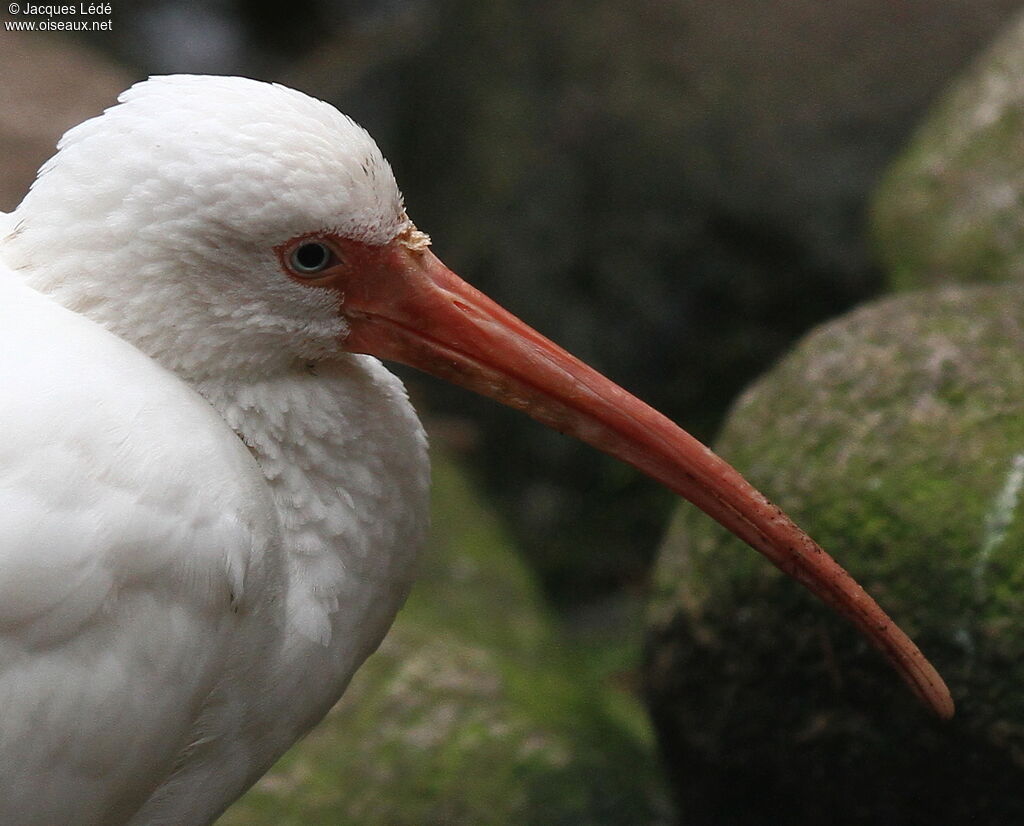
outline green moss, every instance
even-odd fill
[[[441,455],[434,465],[433,532],[422,575],[387,639],[354,679],[344,698],[325,720],[219,821],[221,826],[314,823],[407,826],[426,824],[647,824],[664,819],[665,803],[647,731],[622,724],[624,705],[631,721],[641,716],[635,700],[592,679],[591,671],[576,664],[544,609],[535,586],[494,516],[481,505],[455,466]]]
[[[893,165],[879,189],[872,212],[873,231],[892,286],[900,290],[943,283],[992,283],[1024,280],[1024,225],[1019,218],[1024,194],[1024,83],[1024,18],[1020,19],[950,90],[927,119],[902,157]]]
[[[978,287],[908,295],[869,306],[810,335],[780,365],[739,399],[716,447],[846,566],[918,642],[944,675],[959,705],[957,718],[945,724],[927,719],[882,660],[849,628],[763,560],[690,508],[679,510],[657,569],[649,667],[652,706],[672,765],[680,768],[674,782],[695,822],[877,823],[1020,822],[1024,806],[1019,790],[1024,766],[1024,516],[1020,514],[1024,474],[1024,293],[1017,288]],[[752,791],[732,795],[738,783]]]

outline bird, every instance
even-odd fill
[[[403,362],[510,406],[627,462],[696,504],[850,620],[877,646],[926,705],[945,718],[954,710],[943,680],[914,644],[836,562],[725,462],[675,424],[526,325],[447,269],[410,217],[390,166],[369,133],[329,104],[284,86],[239,77],[167,75],[134,84],[107,111],[68,130],[17,208],[0,216],[0,715],[0,823],[199,824],[212,822],[333,706],[365,658],[379,645],[411,587],[427,528],[429,473],[426,435],[401,383],[381,361]]]

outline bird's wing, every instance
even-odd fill
[[[127,343],[21,285],[16,275],[0,266],[0,823],[122,823],[169,771],[196,734],[195,723],[224,666],[226,647],[252,604],[253,593],[275,587],[270,564],[277,529],[263,480],[246,448],[196,393]]]

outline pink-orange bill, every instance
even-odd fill
[[[662,415],[545,338],[452,273],[429,250],[415,230],[387,245],[375,247],[336,237],[317,239],[332,246],[338,263],[311,278],[292,273],[310,286],[339,291],[342,311],[350,326],[345,348],[410,365],[521,410],[542,423],[626,461],[695,504],[841,614],[847,617],[888,659],[917,696],[940,717],[951,718],[955,707],[945,682],[918,648],[850,575],[790,519],[717,455]],[[278,251],[285,263],[288,245]]]

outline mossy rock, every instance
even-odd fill
[[[874,200],[872,229],[894,288],[903,289],[936,284],[1024,282],[1024,221],[1020,220],[1024,201],[1024,19],[1022,15],[940,100],[906,151],[888,173]]]
[[[344,698],[324,721],[219,821],[220,826],[296,825],[425,826],[432,824],[645,824],[668,821],[666,797],[638,703],[629,696],[594,681],[585,665],[573,661],[545,612],[534,585],[494,518],[479,502],[451,461],[435,456],[432,539],[421,578],[385,642],[357,674]]]
[[[648,661],[649,701],[685,824],[845,824],[1024,823],[1024,521],[1018,512],[1024,483],[1024,289],[1005,285],[913,293],[872,304],[817,330],[739,400],[715,447],[845,565],[915,639],[947,679],[959,708],[952,722],[936,721],[920,708],[880,657],[848,626],[748,548],[690,507],[680,508],[657,565]]]

